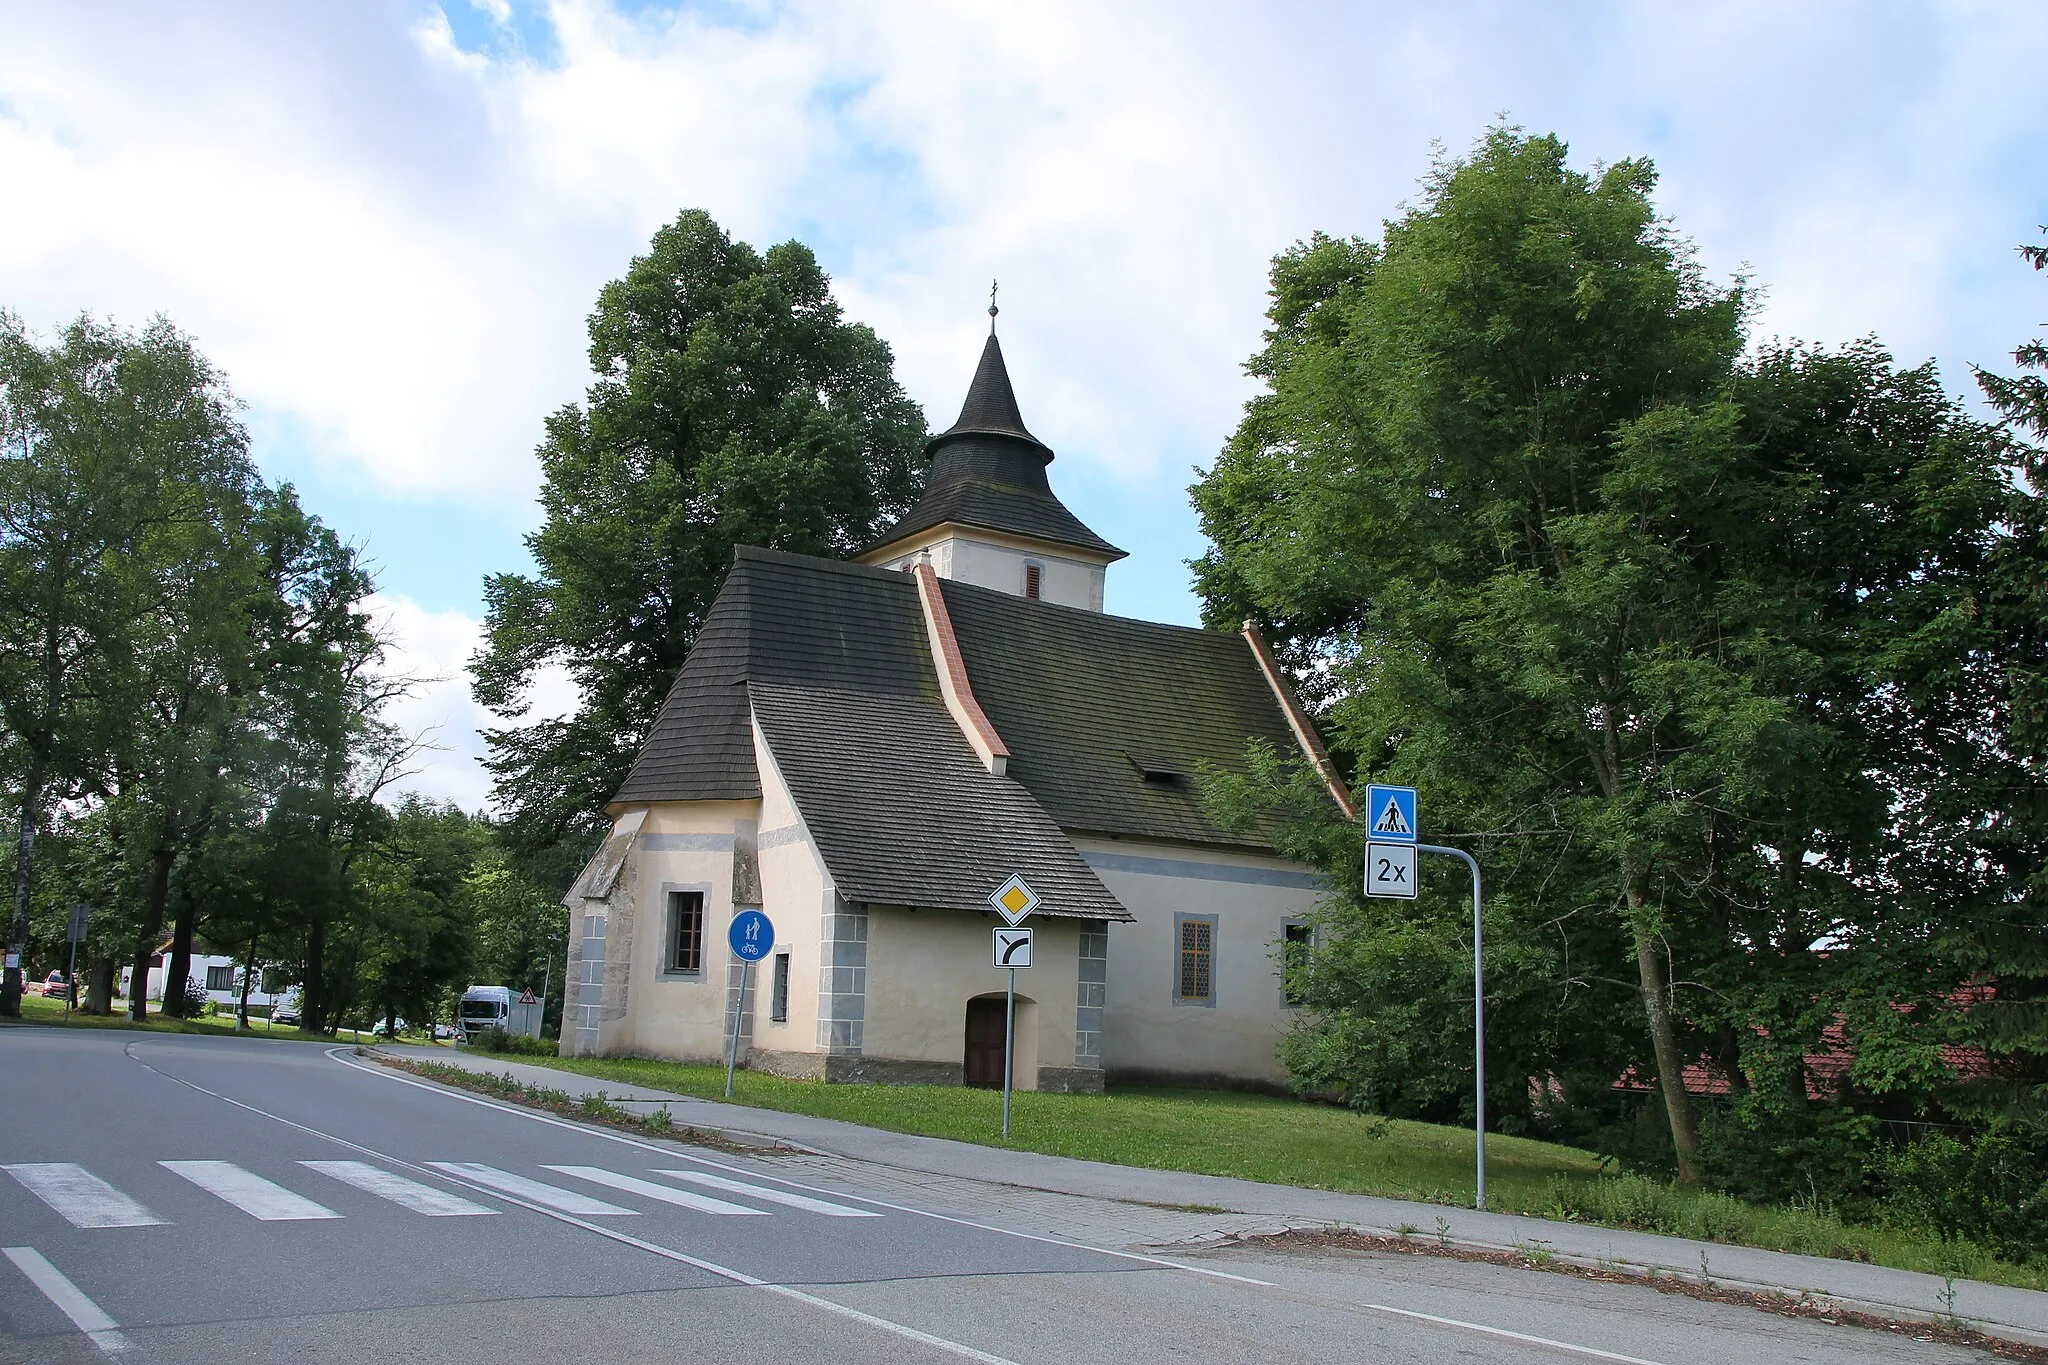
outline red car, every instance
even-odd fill
[[[67,980],[63,971],[59,970],[51,973],[41,986],[41,994],[45,997],[63,997],[70,991],[70,984]]]

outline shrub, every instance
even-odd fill
[[[500,1029],[491,1029],[481,1035],[481,1041],[486,1050],[494,1053],[520,1055],[555,1056],[558,1052],[558,1045],[548,1041],[510,1033]]]
[[[1976,1242],[2004,1259],[2021,1264],[2048,1260],[2048,1134],[2003,1124],[1966,1143],[1948,1135],[1937,1135],[1894,1151],[1882,1160],[1879,1174],[1883,1190],[1883,1212],[1895,1221],[1937,1233],[1945,1240]]]

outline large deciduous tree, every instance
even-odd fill
[[[10,946],[24,941],[34,873],[34,844],[53,800],[118,787],[121,744],[142,702],[150,623],[170,608],[215,548],[210,527],[253,476],[226,386],[186,338],[161,318],[136,334],[81,317],[49,347],[38,346],[13,317],[0,313],[0,635],[0,732],[14,777],[16,828]],[[10,967],[0,988],[0,1013],[18,1013],[22,977]]]
[[[650,250],[603,290],[588,325],[594,381],[583,404],[567,406],[549,418],[542,446],[544,526],[528,538],[536,574],[497,574],[487,580],[487,642],[471,664],[477,700],[503,715],[522,716],[537,675],[552,665],[566,668],[579,694],[574,714],[488,732],[491,766],[512,836],[531,853],[592,835],[695,635],[738,544],[837,556],[862,546],[913,499],[922,478],[923,417],[894,380],[890,350],[867,326],[846,322],[811,251],[794,241],[761,252],[731,239],[703,212],[691,210],[655,235]]]
[[[1835,352],[1774,346],[1744,360],[1742,287],[1713,287],[1652,202],[1653,168],[1635,160],[1580,174],[1557,139],[1494,128],[1467,158],[1439,163],[1420,202],[1373,242],[1315,238],[1275,261],[1269,341],[1250,368],[1269,384],[1194,495],[1214,548],[1196,567],[1210,620],[1261,619],[1326,710],[1333,737],[1367,774],[1426,786],[1433,832],[1469,837],[1495,869],[1503,1005],[1529,1019],[1508,1074],[1524,1111],[1628,1074],[1658,1087],[1681,1177],[1701,1174],[1701,1139],[1685,1083],[1688,1067],[1714,1065],[1776,1112],[1799,1108],[1812,1088],[1804,1063],[1856,996],[1874,1033],[1899,1005],[1942,998],[1940,973],[1870,972],[1854,948],[1943,912],[1914,898],[1887,926],[1874,911],[1911,846],[1966,856],[1954,818],[1917,820],[1893,796],[1960,734],[1946,677],[1973,668],[1974,614],[2016,496],[1990,432],[1955,409],[1928,368],[1900,371],[1874,342]],[[1342,1037],[1382,1035],[1388,1008],[1425,1018],[1458,1002],[1413,983],[1448,978],[1425,960],[1456,929],[1425,910],[1353,906],[1353,941],[1326,958],[1314,999],[1321,1025],[1292,1050],[1327,1082],[1349,1067],[1388,1074]],[[1627,990],[1643,1046],[1605,1052]]]

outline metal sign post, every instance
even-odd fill
[[[729,946],[741,963],[741,977],[733,1008],[732,1031],[724,1093],[728,1099],[732,1096],[742,1018],[751,965],[767,955],[774,943],[773,925],[759,909],[747,909],[734,917],[728,932]]]
[[[1013,874],[988,896],[989,903],[1011,928],[995,930],[992,949],[992,964],[1007,969],[1008,981],[1006,1004],[1002,1120],[1002,1135],[1006,1140],[1010,1136],[1014,1061],[1015,999],[1016,970],[1031,966],[1033,931],[1016,927],[1039,905],[1039,897],[1018,874]]]
[[[1366,814],[1368,822],[1364,892],[1369,896],[1413,899],[1417,896],[1416,854],[1425,853],[1456,857],[1467,864],[1472,878],[1475,1093],[1475,1208],[1484,1209],[1486,1198],[1483,930],[1482,876],[1476,859],[1464,850],[1419,842],[1416,792],[1414,788],[1374,785],[1368,787]]]
[[[1008,970],[1008,992],[1006,1009],[1005,1060],[1003,1114],[1003,1137],[1008,1138],[1010,1130],[1016,971],[1031,967],[1034,944],[1034,931],[1029,928],[996,928],[993,933],[992,960],[994,965]]]
[[[67,934],[68,950],[68,962],[66,974],[66,1020],[70,1018],[76,995],[76,957],[78,945],[87,938],[89,915],[89,906],[83,903],[74,903],[71,908],[71,916]]]

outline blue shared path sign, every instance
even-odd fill
[[[1417,796],[1415,788],[1374,784],[1368,787],[1366,804],[1367,836],[1370,841],[1411,843],[1418,842]]]
[[[774,945],[774,930],[768,917],[758,909],[748,909],[735,916],[730,925],[728,939],[733,954],[745,962],[756,962],[768,955]]]

